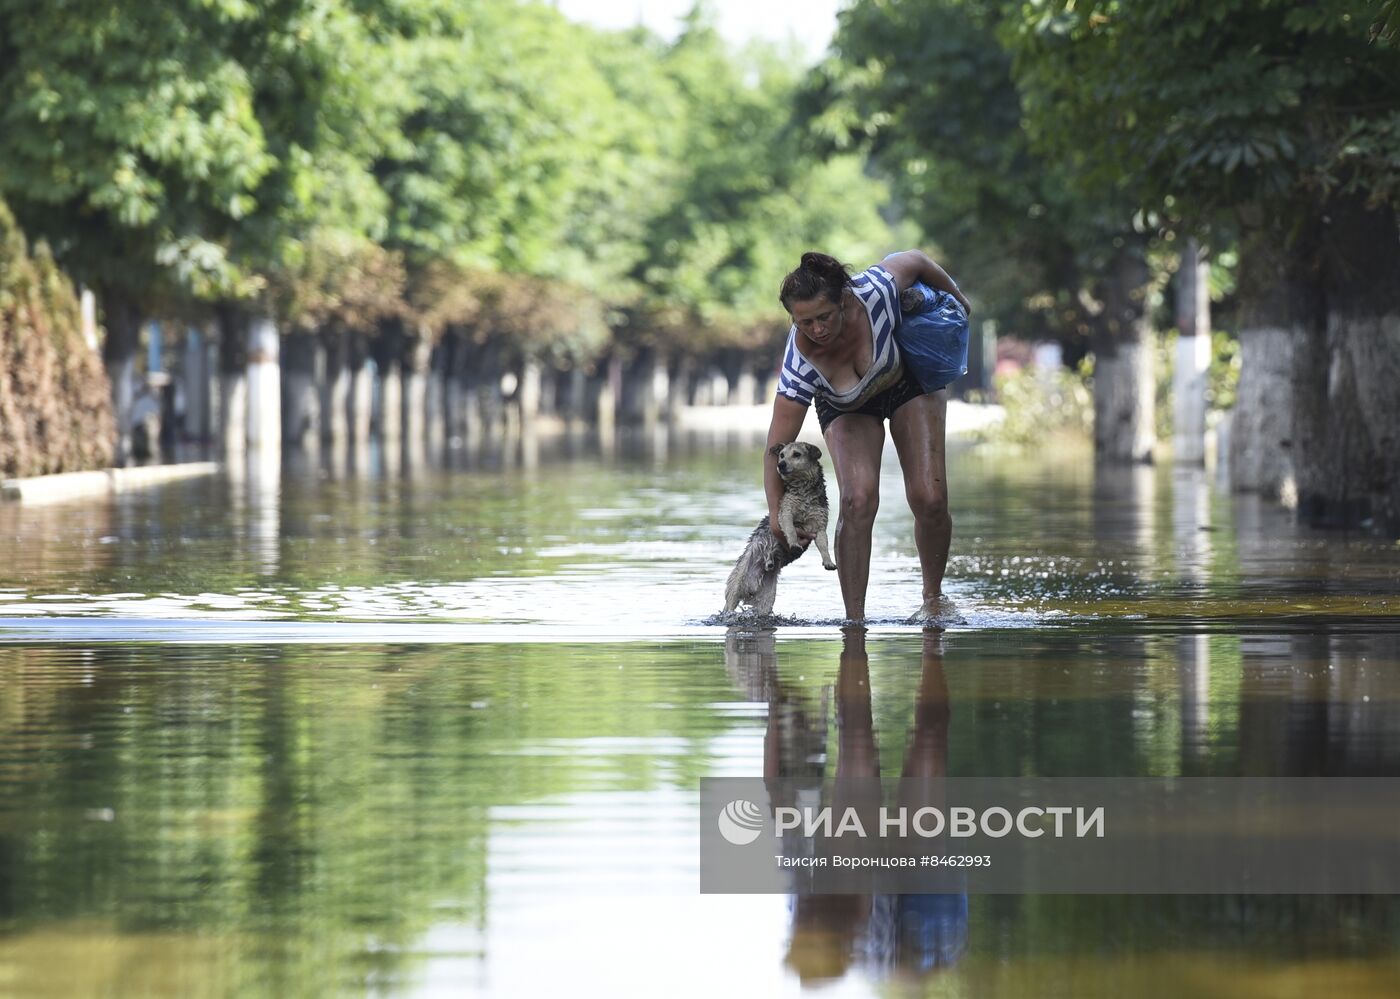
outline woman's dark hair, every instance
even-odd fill
[[[840,302],[843,290],[850,282],[850,268],[829,255],[816,252],[806,252],[801,257],[799,267],[785,277],[780,289],[780,303],[788,310],[792,301],[815,299],[824,295],[834,302]]]

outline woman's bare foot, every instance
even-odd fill
[[[942,595],[926,600],[917,612],[907,619],[906,623],[942,627],[967,624],[966,618],[957,610],[956,606],[948,597]]]

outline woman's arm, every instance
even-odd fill
[[[920,250],[908,250],[888,255],[880,264],[895,277],[898,291],[902,292],[916,282],[921,282],[933,288],[948,292],[958,300],[967,316],[971,316],[971,305],[956,284],[943,268]]]
[[[794,441],[801,429],[809,408],[785,396],[779,395],[775,398],[767,441],[764,451],[764,488],[769,510],[769,522],[772,533],[785,543],[799,544],[801,539],[785,539],[778,525],[778,507],[784,492],[784,486],[777,468],[777,458],[768,451],[774,444],[785,444]]]

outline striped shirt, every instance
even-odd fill
[[[882,266],[875,265],[851,278],[851,289],[868,313],[873,342],[871,363],[857,384],[844,392],[837,392],[797,347],[797,332],[795,324],[790,328],[778,384],[778,393],[807,407],[818,391],[833,408],[850,411],[857,409],[880,392],[897,383],[904,373],[893,333],[900,316],[897,285],[892,275]]]

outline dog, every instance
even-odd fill
[[[778,469],[786,488],[778,508],[779,526],[789,543],[786,547],[772,534],[766,514],[751,534],[727,581],[725,612],[733,612],[740,603],[748,603],[760,615],[770,614],[775,600],[777,578],[781,569],[797,559],[805,549],[797,542],[800,532],[813,535],[825,568],[834,571],[837,567],[829,552],[827,535],[828,505],[820,449],[808,443],[775,444],[767,451],[778,458]]]

